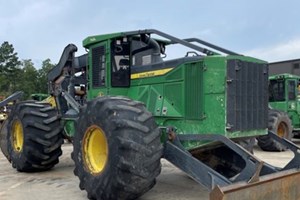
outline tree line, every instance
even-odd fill
[[[17,91],[24,91],[24,99],[30,99],[30,95],[34,93],[48,93],[47,78],[47,74],[54,66],[49,58],[44,60],[40,69],[37,69],[31,59],[24,59],[20,60],[17,53],[14,49],[13,45],[8,42],[9,41],[5,41],[1,44],[0,51],[0,98],[2,99],[8,96]]]

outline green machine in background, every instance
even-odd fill
[[[299,85],[300,81],[300,77],[295,75],[287,74],[279,74],[281,75],[276,75],[270,76],[269,81],[270,79],[269,86],[269,103],[271,107],[279,110],[288,113],[292,123],[294,132],[295,131],[300,131],[300,120],[299,116],[300,110],[299,104],[300,100],[300,90]]]
[[[286,139],[290,140],[294,136],[299,136],[300,126],[300,109],[299,105],[300,101],[299,90],[300,77],[295,75],[289,74],[277,74],[269,77],[269,104],[271,108],[269,114],[269,130],[271,130],[279,136]],[[258,138],[258,142],[261,146],[267,150],[286,150],[281,145],[271,140],[267,136],[263,136]]]
[[[35,93],[30,95],[32,97],[30,98],[37,101],[41,101],[49,97],[49,94],[39,93]]]
[[[86,190],[90,199],[136,199],[152,188],[161,169],[160,159],[165,158],[211,191],[211,199],[252,198],[251,191],[247,197],[242,191],[246,189],[250,191],[258,185],[265,188],[258,195],[263,198],[271,194],[266,192],[275,189],[285,195],[293,195],[292,191],[288,191],[275,181],[279,179],[299,178],[299,171],[293,169],[298,167],[299,152],[296,146],[267,131],[268,107],[268,67],[266,62],[236,53],[195,38],[180,39],[157,30],[151,29],[86,37],[82,44],[89,53],[76,57],[77,46],[70,44],[65,47],[59,62],[48,74],[49,92],[55,100],[55,105],[42,102],[25,101],[16,104],[2,134],[6,140],[0,149],[6,149],[6,155],[18,171],[39,171],[48,170],[58,163],[64,138],[71,138],[74,149],[72,155],[75,165],[74,174],[79,177],[81,189]],[[285,168],[278,168],[263,163],[239,145],[251,151],[253,147],[252,141],[256,136],[266,136],[293,150],[295,157]],[[277,174],[282,171],[290,177]],[[260,176],[264,177],[265,181],[260,181]]]

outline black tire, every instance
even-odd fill
[[[269,113],[268,130],[276,134],[280,137],[287,139],[287,140],[291,140],[293,133],[292,135],[292,130],[293,130],[291,121],[288,115],[284,112],[283,112],[276,110],[269,110]],[[265,136],[261,136],[257,137],[258,145],[262,150],[267,151],[285,151],[286,147],[282,145],[267,135],[263,135]]]
[[[61,146],[63,142],[62,133],[61,135],[62,129],[56,110],[47,103],[36,103],[32,101],[27,101],[18,103],[14,106],[13,110],[10,114],[8,120],[8,129],[7,139],[8,151],[11,161],[13,167],[22,172],[33,172],[49,170],[59,162],[59,156],[62,156]]]
[[[238,144],[244,148],[245,149],[252,154],[254,153],[253,151],[255,143],[255,137],[253,137],[251,138],[243,139],[236,142]]]
[[[147,111],[145,107],[142,103],[119,97],[101,97],[90,101],[82,110],[76,128],[76,133],[73,141],[74,149],[72,157],[75,163],[74,174],[80,178],[80,188],[87,190],[88,198],[92,199],[111,200],[136,199],[154,186],[156,177],[160,174],[161,168],[160,159],[162,155],[162,146],[160,142],[160,132],[151,113]],[[90,158],[86,155],[90,153],[86,150],[91,139],[92,131],[100,131],[106,142],[101,141],[106,156],[102,169],[97,171],[90,167]],[[98,146],[100,142],[97,141]]]
[[[8,127],[8,120],[4,120],[6,121],[2,122],[0,133],[0,147],[2,152],[9,162],[11,161],[10,156],[8,150],[8,142],[7,138],[8,130],[7,131]]]

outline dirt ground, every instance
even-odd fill
[[[20,173],[13,169],[4,156],[0,152],[0,200],[17,200],[21,199],[30,200],[52,199],[59,200],[64,200],[68,199],[77,200],[83,200],[87,199],[86,192],[79,189],[79,179],[73,175],[74,164],[70,157],[70,153],[72,152],[72,144],[66,144],[62,146],[64,154],[60,159],[60,163],[53,169],[51,171],[39,173]],[[162,160],[163,169],[157,180],[157,184],[153,189],[140,198],[140,200],[156,200],[160,199],[173,200],[203,200],[208,199],[209,193],[205,188],[198,184],[171,164],[165,160]],[[269,163],[279,166],[284,166],[293,155],[290,151],[282,152],[263,152],[257,147],[255,147],[255,155]],[[300,144],[300,140],[293,141],[299,146]]]

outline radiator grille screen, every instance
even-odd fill
[[[95,87],[100,87],[105,85],[105,47],[103,46],[98,46],[100,47],[93,48],[92,51],[92,86]]]
[[[263,129],[267,128],[268,106],[268,69],[267,64],[263,64],[243,61],[237,60],[228,60],[227,67],[227,122],[226,126],[228,131],[247,131],[256,129]]]

